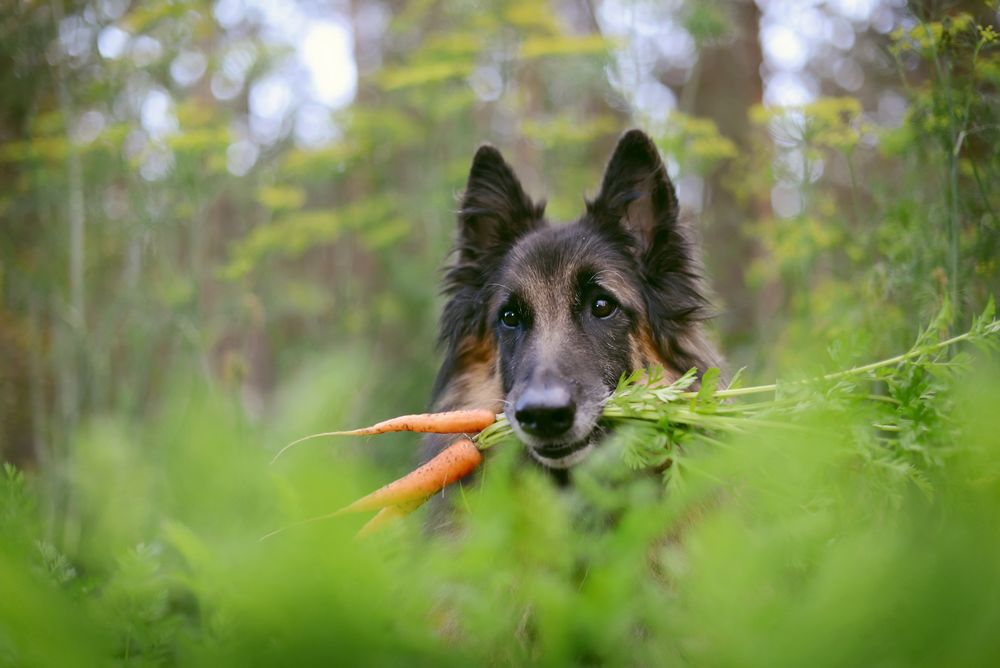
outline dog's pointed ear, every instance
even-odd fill
[[[496,148],[488,144],[480,147],[474,157],[458,216],[459,229],[455,249],[455,261],[445,270],[444,293],[450,298],[442,313],[441,339],[455,351],[468,337],[483,338],[489,320],[484,309],[478,306],[484,298],[483,291],[489,278],[501,262],[505,252],[524,234],[543,225],[544,203],[534,203],[527,195],[513,171]]]
[[[544,211],[544,203],[534,203],[526,194],[520,182],[499,151],[491,145],[485,144],[478,149],[473,160],[459,214],[459,228],[458,251],[462,261],[481,261],[487,256],[506,249],[525,233],[541,224]]]
[[[653,333],[661,350],[677,359],[685,359],[681,352],[680,336],[690,322],[706,318],[708,304],[699,275],[700,267],[694,243],[689,237],[690,232],[678,221],[679,207],[675,190],[653,141],[641,130],[630,130],[620,140],[607,167],[599,196],[588,204],[589,219],[603,232],[633,248],[644,276],[645,291]]]
[[[619,226],[632,235],[641,253],[646,254],[657,245],[673,242],[677,232],[679,207],[676,193],[654,143],[646,134],[634,128],[622,136],[607,166],[599,196],[587,206],[593,218],[601,225]]]

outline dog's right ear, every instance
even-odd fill
[[[473,160],[458,216],[459,228],[454,261],[445,272],[444,293],[449,297],[441,316],[440,341],[450,347],[448,359],[456,358],[469,340],[480,340],[484,337],[491,317],[481,305],[486,284],[493,272],[499,265],[505,253],[521,236],[543,224],[544,203],[535,204],[525,193],[517,177],[496,148],[490,145],[482,145]]]
[[[517,177],[496,148],[485,143],[476,152],[470,171],[466,188],[458,215],[459,227],[457,250],[459,254],[459,262],[488,262],[489,258],[501,253],[511,246],[521,235],[541,225],[545,203],[535,204],[525,193]]]

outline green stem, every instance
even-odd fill
[[[970,162],[974,179],[986,209],[992,219],[995,226],[1000,224],[997,214],[992,205],[989,194],[987,192],[980,175],[976,160],[972,159]]]
[[[912,358],[947,347],[972,338],[973,332],[969,331],[932,345],[919,347],[902,354],[876,362],[842,371],[824,375],[818,378],[825,381],[836,380],[866,373],[881,368],[894,365]],[[715,396],[722,398],[726,398],[772,392],[777,390],[777,384],[764,385],[718,391]],[[697,392],[686,392],[679,395],[683,398],[693,398],[697,396]],[[994,327],[1000,324],[1000,319],[992,323],[987,327]],[[810,382],[817,379],[811,379],[803,382]]]
[[[948,124],[948,140],[945,146],[948,172],[948,209],[947,224],[948,246],[947,256],[948,270],[948,295],[953,310],[950,325],[952,330],[961,317],[962,310],[959,301],[959,287],[958,266],[959,244],[958,177],[958,154],[960,134],[956,125],[955,110],[950,72],[943,67],[938,52],[937,43],[928,25],[921,19],[921,25],[930,44],[930,50],[936,73],[944,91],[946,106],[949,112],[947,116]]]
[[[853,148],[844,152],[848,169],[850,179],[853,222],[856,228],[860,227],[861,216],[860,213],[860,208],[858,200],[858,187],[856,173],[853,162]]]

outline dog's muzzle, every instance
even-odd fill
[[[529,453],[534,459],[548,468],[567,469],[584,459],[593,447],[592,433],[580,433],[587,422],[586,415],[581,415],[569,390],[564,386],[557,384],[546,384],[529,387],[514,400],[511,411],[515,430],[526,443]]]

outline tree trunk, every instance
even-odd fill
[[[762,58],[759,36],[760,12],[753,0],[740,0],[731,4],[731,17],[734,27],[731,40],[704,47],[700,53],[693,95],[685,91],[684,100],[692,106],[682,111],[713,120],[722,134],[735,143],[739,152],[745,156],[751,149],[750,141],[751,125],[746,111],[762,100],[760,69]],[[744,279],[745,272],[755,252],[753,242],[744,235],[747,222],[757,219],[761,215],[760,205],[742,203],[723,184],[726,170],[719,170],[705,182],[703,225],[707,268],[722,302],[718,328],[729,343],[747,339],[756,329],[758,309]]]

